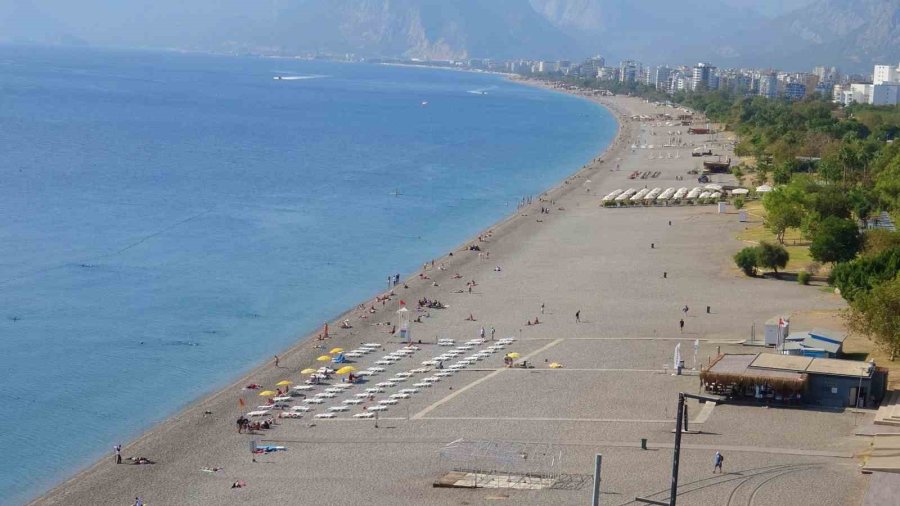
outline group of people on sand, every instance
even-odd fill
[[[541,323],[538,317],[535,317],[534,321],[529,320],[526,322],[526,326],[528,326],[537,325]]]
[[[418,301],[418,309],[424,308],[437,309],[444,309],[448,307],[441,302],[437,300],[431,300],[427,298],[423,298]]]
[[[261,421],[251,421],[242,415],[236,421],[238,433],[242,433],[245,431],[249,433],[260,430],[266,430],[272,428],[275,424],[274,418],[268,418]]]

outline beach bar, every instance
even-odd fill
[[[810,405],[831,407],[872,406],[881,401],[884,395],[887,383],[887,371],[868,362],[765,353],[752,354],[721,354],[700,372],[701,383],[707,392],[732,398],[767,403],[791,405]]]

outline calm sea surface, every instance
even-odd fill
[[[604,109],[583,100],[513,84],[498,76],[384,66],[147,52],[0,46],[0,397],[3,413],[0,435],[0,504],[16,504],[27,500],[187,404],[244,373],[328,319],[381,290],[389,273],[407,274],[514,210],[518,198],[542,191],[588,161],[613,138],[616,123]]]

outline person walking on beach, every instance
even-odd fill
[[[122,463],[121,448],[122,448],[121,444],[116,444],[115,446],[114,444],[115,460],[115,464],[118,464],[117,465]]]
[[[276,368],[279,367],[280,367],[280,360],[278,356],[276,355],[274,355],[274,363]]]
[[[495,333],[496,331],[494,327],[492,325],[490,329],[491,341],[495,340],[494,339]]]
[[[577,312],[576,310],[575,317],[576,323],[580,323],[580,310],[578,310]]]
[[[546,305],[542,302],[540,307],[540,311],[542,315],[544,314],[545,306]]]
[[[689,310],[689,308],[686,304],[682,309],[683,314],[684,314],[686,317]]]
[[[715,474],[717,469],[721,475],[723,472],[723,466],[724,458],[721,453],[717,451],[714,456],[714,468],[713,473]]]
[[[681,318],[679,324],[680,328],[680,332],[683,333],[683,331],[685,323],[683,318]]]
[[[485,328],[482,326],[480,329],[479,335],[481,339],[484,339],[485,337]]]

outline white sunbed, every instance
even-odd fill
[[[341,391],[353,388],[353,385],[349,383],[339,383],[341,384],[337,384],[332,388],[336,388]]]
[[[399,401],[395,399],[383,399],[377,402],[382,405],[393,405],[398,404]]]
[[[382,388],[386,388],[396,386],[396,382],[394,381],[386,381],[378,383],[377,382],[376,386]]]
[[[363,412],[361,413],[357,413],[353,415],[353,418],[361,419],[365,419],[374,418],[374,413],[367,412]]]
[[[269,410],[258,410],[254,411],[251,411],[247,413],[247,417],[252,417],[265,416],[270,414]]]
[[[303,403],[308,404],[322,404],[324,403],[324,399],[320,398],[310,398],[304,400]]]
[[[324,390],[325,393],[332,393],[337,394],[342,392],[342,389],[337,387],[330,387]]]
[[[334,418],[337,416],[333,413],[328,412],[330,413],[320,413],[315,415],[315,418],[320,419],[329,419]]]
[[[407,389],[403,389],[399,390],[399,393],[404,394],[412,394],[419,393],[419,389],[417,388],[405,388]]]
[[[452,375],[452,372],[448,371],[439,371],[441,372],[437,372],[433,375],[436,377],[442,378],[443,377],[448,377]],[[422,381],[424,381],[428,379],[427,377],[426,379]]]
[[[322,392],[315,395],[315,398],[332,398],[336,397],[336,393],[326,392]]]
[[[397,394],[393,394],[389,397],[392,399],[407,399],[411,397],[410,394],[402,393],[395,393]]]
[[[336,406],[332,406],[328,408],[327,408],[329,412],[342,412],[349,411],[349,406],[343,405],[338,405]]]
[[[293,418],[297,419],[302,418],[302,414],[298,412],[286,412],[281,414],[280,418]]]
[[[368,411],[372,412],[376,412],[385,411],[389,408],[385,405],[376,405],[374,406],[368,407]]]
[[[312,409],[308,406],[303,406],[297,405],[299,406],[293,406],[289,409],[292,411],[308,412]]]
[[[292,387],[292,390],[303,391],[307,391],[311,390],[315,387],[314,386],[308,385],[300,385]]]
[[[382,367],[373,366],[368,368],[368,370],[374,371],[377,372],[384,372],[385,370],[386,369]]]
[[[342,400],[342,404],[347,405],[356,405],[364,403],[363,399],[359,398],[355,398],[353,399],[347,399],[343,401]]]
[[[365,392],[369,394],[379,393],[383,393],[385,391],[384,388],[374,387],[369,387],[371,388],[366,388]]]
[[[432,384],[428,382],[419,382],[413,384],[414,387],[423,388],[427,388],[432,386]]]

